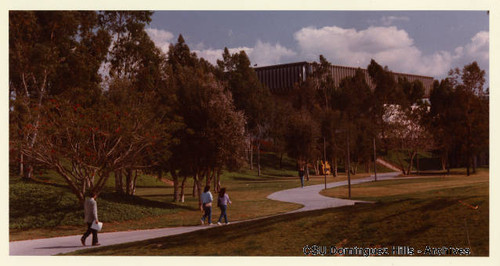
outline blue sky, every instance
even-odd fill
[[[321,53],[333,64],[366,68],[371,58],[395,71],[432,76],[438,79],[445,78],[450,68],[461,67],[473,61],[477,61],[482,69],[489,70],[489,14],[485,11],[156,11],[148,28],[149,35],[164,52],[168,52],[168,44],[176,42],[178,35],[182,34],[190,48],[200,56],[213,63],[220,58],[225,46],[233,53],[245,49],[252,63],[261,66],[301,61],[315,61]]]

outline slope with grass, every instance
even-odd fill
[[[25,182],[11,173],[10,179],[9,200],[9,220],[10,241],[73,235],[81,234],[84,229],[83,220],[83,211],[76,198],[67,187],[63,180],[55,173],[51,171],[36,174],[37,181]],[[186,193],[185,202],[172,202],[173,194],[173,187],[167,182],[163,182],[152,176],[146,175],[141,175],[137,184],[136,195],[132,197],[113,193],[114,187],[112,176],[98,200],[99,219],[105,223],[105,232],[110,232],[170,227],[198,225],[201,214],[196,197],[191,196],[192,179],[188,179],[186,186]],[[299,180],[296,176],[294,160],[285,157],[282,170],[275,166],[279,165],[279,158],[271,153],[262,155],[262,176],[257,176],[255,170],[242,170],[238,172],[225,172],[222,177],[222,185],[226,188],[233,202],[228,211],[230,221],[243,220],[283,213],[300,208],[302,205],[268,200],[267,196],[273,192],[300,186]],[[324,177],[311,177],[307,185],[324,183]],[[343,180],[346,176],[342,175],[335,178],[327,176],[328,182]],[[358,174],[354,178],[367,176],[365,174]]]
[[[439,176],[422,179],[405,179],[397,181],[383,181],[352,186],[358,199],[371,199],[377,203],[283,215],[249,222],[245,222],[181,235],[80,251],[72,254],[85,255],[136,255],[145,256],[162,255],[189,256],[212,255],[237,256],[304,256],[304,248],[316,245],[323,247],[349,248],[358,247],[367,248],[372,247],[387,248],[390,255],[398,255],[391,252],[393,246],[402,246],[414,248],[416,255],[432,256],[437,254],[424,253],[418,254],[417,249],[425,252],[426,247],[433,248],[450,247],[468,249],[473,256],[489,256],[489,192],[488,172],[486,171],[468,178],[461,175],[446,177]],[[337,193],[340,187],[324,193]],[[395,193],[385,193],[396,189],[401,192]],[[369,192],[372,188],[377,188],[376,192]],[[360,197],[366,193],[367,197]]]

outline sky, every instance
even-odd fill
[[[169,44],[175,44],[180,33],[193,52],[214,64],[222,57],[222,50],[226,47],[233,53],[244,50],[250,58],[252,65],[263,66],[304,61],[319,61],[319,55],[325,56],[328,61],[335,65],[358,67],[366,68],[372,59],[393,71],[430,76],[438,80],[445,78],[451,68],[460,68],[474,61],[489,75],[489,14],[485,11],[155,11],[146,31],[152,39],[164,52],[168,51]]]

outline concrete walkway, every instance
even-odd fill
[[[323,196],[319,194],[325,187],[324,183],[319,185],[315,185],[295,188],[276,192],[268,196],[269,199],[280,201],[295,203],[303,205],[301,209],[289,212],[290,213],[330,208],[353,205],[357,203],[363,202],[363,201],[340,199]],[[399,172],[395,172],[391,173],[377,174],[377,180],[382,180],[393,179],[399,175]],[[352,185],[374,181],[374,177],[370,175],[370,177],[358,179],[351,179],[351,185]],[[348,185],[348,180],[330,183],[327,183],[327,188],[330,188]]]
[[[288,213],[290,213],[352,205],[360,201],[347,200],[327,197],[319,195],[319,192],[324,189],[324,184],[316,185],[297,188],[276,192],[268,196],[269,199],[302,204],[303,208]],[[16,241],[9,243],[10,255],[33,256],[38,256],[55,255],[93,247],[89,246],[81,246],[80,241],[81,235],[69,236],[34,240]],[[99,234],[99,242],[104,246],[118,244],[181,234],[211,228],[211,226],[203,226],[195,226],[142,230],[118,232],[102,233]],[[378,180],[394,179],[399,173],[378,174]],[[373,177],[370,177],[361,179],[351,180],[351,185],[373,181]],[[327,188],[342,186],[347,185],[347,181],[341,181],[327,184]],[[88,245],[91,241],[91,235],[87,240]]]

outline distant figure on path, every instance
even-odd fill
[[[301,183],[301,187],[303,188],[304,186],[304,174],[305,176],[304,166],[303,164],[299,164],[299,170],[298,172]]]
[[[88,227],[87,231],[84,234],[81,239],[81,242],[84,247],[85,245],[85,241],[88,236],[92,233],[92,246],[99,246],[97,231],[97,230],[91,228],[93,222],[97,223],[98,225],[97,205],[96,201],[97,195],[95,192],[92,192],[89,197],[85,200],[84,205],[84,210],[85,216],[84,221],[87,223]]]
[[[227,224],[229,224],[227,216],[227,206],[232,203],[229,198],[228,194],[226,194],[226,188],[221,188],[220,192],[219,190],[218,203],[218,207],[219,207],[221,211],[221,215],[220,216],[217,224],[220,225],[221,225],[222,218],[224,217],[226,225]]]
[[[205,221],[205,218],[208,218],[208,224],[211,225],[211,221],[212,205],[213,197],[210,191],[210,186],[206,186],[204,189],[204,191],[201,195],[202,206],[203,208],[204,214],[201,219],[201,224],[203,225]]]

